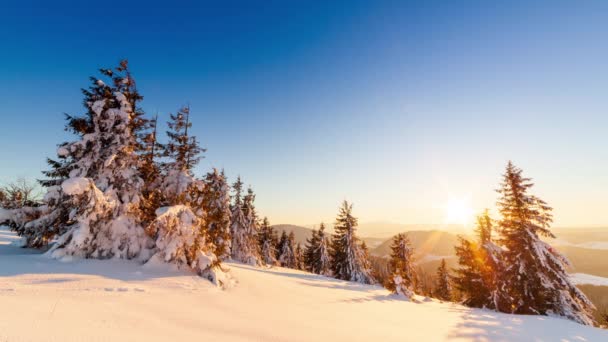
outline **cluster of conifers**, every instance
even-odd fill
[[[219,284],[226,280],[221,261],[229,259],[256,265],[279,265],[305,269],[347,280],[373,283],[366,247],[355,235],[356,220],[351,214],[352,208],[345,201],[330,243],[322,229],[314,234],[305,251],[294,246],[293,239],[285,235],[279,240],[266,220],[260,222],[254,203],[255,195],[250,187],[245,194],[240,176],[232,187],[232,197],[224,172],[214,169],[201,177],[196,177],[193,171],[204,151],[191,133],[190,108],[186,106],[170,116],[165,142],[158,138],[157,118],[149,119],[139,105],[142,98],[125,60],[115,69],[100,69],[101,77],[92,77],[89,89],[83,89],[85,113],[81,115],[66,115],[66,130],[76,138],[59,144],[56,158],[48,158],[49,170],[43,172],[45,178],[39,182],[47,191],[42,201],[21,201],[19,191],[14,191],[11,199],[1,199],[8,210],[1,211],[0,223],[6,223],[21,236],[25,247],[47,249],[52,257],[115,258],[136,259],[146,262],[156,260],[184,265]]]
[[[562,316],[588,326],[596,324],[592,314],[594,307],[587,297],[572,283],[566,269],[570,265],[566,257],[540,238],[554,236],[549,229],[552,219],[551,208],[541,199],[529,193],[533,183],[522,175],[522,171],[509,162],[498,192],[500,196],[497,203],[500,219],[491,219],[488,209],[477,218],[476,239],[470,240],[459,236],[460,244],[455,247],[459,265],[450,276],[443,260],[438,272],[434,296],[443,300],[455,300],[471,307],[486,308],[508,313],[548,315]],[[413,250],[406,235],[400,234],[393,241],[390,263],[391,275],[387,281],[387,287],[398,293],[403,293],[409,296],[418,288],[416,283],[419,279],[412,265]]]
[[[0,223],[7,223],[23,238],[25,247],[49,248],[49,254],[55,257],[114,258],[137,259],[147,262],[158,260],[187,266],[218,284],[225,283],[226,277],[221,261],[231,259],[255,265],[280,265],[346,280],[372,284],[376,283],[366,246],[356,235],[357,220],[352,214],[352,205],[344,202],[334,225],[334,234],[328,237],[322,224],[303,248],[284,232],[280,239],[266,218],[260,221],[254,205],[255,195],[250,187],[245,195],[240,177],[232,186],[232,196],[223,171],[213,170],[201,178],[194,176],[193,169],[205,151],[188,131],[191,126],[189,107],[184,107],[169,118],[166,143],[161,143],[157,136],[157,120],[147,118],[138,104],[142,99],[125,62],[114,69],[102,69],[100,74],[111,82],[93,77],[91,86],[83,91],[86,114],[79,116],[66,115],[66,129],[77,138],[60,144],[56,158],[48,160],[50,167],[41,183],[48,190],[42,202],[22,201],[0,196],[0,200],[8,209],[1,212]],[[595,324],[591,314],[593,305],[571,282],[566,271],[567,259],[541,240],[540,236],[550,236],[551,209],[544,201],[528,193],[533,184],[513,164],[509,163],[500,188],[498,205],[500,220],[492,220],[487,211],[478,218],[477,242],[462,238],[456,249],[460,266],[451,277],[444,262],[440,268],[435,296],[445,300],[456,299],[469,306],[489,308],[504,312],[563,316],[583,324]],[[414,298],[417,278],[413,266],[413,251],[406,234],[399,234],[394,238],[389,266],[390,274],[384,285],[395,293]]]

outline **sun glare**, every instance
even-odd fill
[[[447,224],[454,224],[467,225],[471,223],[473,218],[474,211],[471,207],[471,202],[469,197],[449,197],[447,202],[445,206],[445,220]]]

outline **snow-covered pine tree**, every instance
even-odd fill
[[[255,199],[256,197],[251,187],[248,187],[247,192],[243,199],[243,212],[245,216],[247,225],[246,224],[247,232],[251,245],[257,248],[257,235],[259,228],[259,220],[255,206]]]
[[[195,137],[188,135],[188,130],[191,126],[189,119],[190,112],[188,108],[183,108],[175,115],[171,114],[167,135],[169,139],[163,150],[164,160],[161,167],[162,175],[159,189],[163,195],[161,202],[164,206],[156,211],[156,218],[149,227],[148,232],[156,238],[157,252],[152,259],[186,266],[194,270],[200,275],[219,285],[223,285],[225,273],[220,266],[220,261],[214,253],[215,246],[207,231],[207,215],[203,203],[203,195],[206,190],[205,182],[194,177],[192,170],[199,160],[204,149],[200,148]]]
[[[317,250],[315,252],[314,257],[315,257],[313,266],[315,271],[315,273],[326,276],[332,276],[331,266],[330,247],[330,243],[329,239],[326,235],[325,230],[325,224],[321,223],[318,233],[318,239],[319,241]]]
[[[454,286],[462,296],[462,304],[473,307],[480,307],[493,308],[493,303],[490,299],[492,289],[487,286],[484,275],[486,266],[479,256],[480,249],[477,244],[459,235],[459,243],[455,248],[455,252],[458,258],[459,267],[454,270],[453,283]]]
[[[143,181],[138,169],[139,155],[143,149],[140,139],[141,135],[148,125],[143,112],[137,105],[142,98],[135,88],[135,83],[128,70],[127,62],[123,60],[115,70],[102,69],[101,73],[111,81],[109,86],[101,80],[94,80],[94,84],[88,90],[84,90],[92,130],[82,136],[80,140],[61,146],[59,154],[69,155],[74,161],[67,180],[63,181],[61,190],[71,196],[72,211],[70,219],[76,222],[59,240],[52,248],[52,256],[73,255],[90,258],[131,258],[140,257],[147,260],[152,244],[141,224],[140,198]],[[107,203],[106,210],[102,213],[91,212],[92,205],[89,201],[93,198],[97,198],[99,203]],[[78,185],[76,190],[65,183]]]
[[[195,137],[187,134],[192,125],[190,121],[190,107],[183,107],[175,114],[170,114],[170,119],[168,123],[169,129],[167,133],[169,140],[164,147],[163,156],[165,159],[160,165],[163,175],[162,183],[160,186],[165,197],[164,201],[170,203],[188,203],[195,207],[195,201],[202,197],[201,188],[204,183],[199,181],[197,185],[196,180],[192,174],[192,169],[197,165],[201,158],[201,154],[207,150],[200,147]]]
[[[295,250],[295,266],[294,268],[298,270],[304,270],[303,257],[303,250],[301,246],[301,243],[298,242],[296,245]]]
[[[317,273],[314,266],[315,264],[315,254],[318,249],[319,245],[319,240],[318,233],[316,229],[312,229],[311,237],[307,239],[302,258],[303,258],[304,270],[314,273]]]
[[[212,172],[207,173],[205,180],[206,185],[203,200],[203,206],[206,213],[206,229],[210,240],[214,246],[214,252],[219,259],[224,260],[230,256],[230,246],[231,242],[230,227],[230,216],[231,218],[229,187],[223,172],[219,172],[214,168]]]
[[[388,280],[388,289],[394,293],[402,295],[412,299],[414,294],[415,282],[415,272],[413,268],[413,248],[407,235],[402,233],[397,235],[393,238],[393,242],[391,246],[390,266],[391,272],[391,276]]]
[[[533,185],[530,178],[523,177],[522,170],[509,161],[499,191],[500,197],[497,205],[502,218],[498,223],[501,236],[499,241],[505,248],[504,257],[506,268],[502,280],[511,300],[511,313],[553,315],[565,317],[585,325],[594,325],[595,321],[591,313],[594,307],[588,299],[571,281],[565,269],[569,262],[566,257],[540,239],[540,236],[555,237],[550,230],[552,219],[551,208],[541,199],[528,193]]]
[[[307,241],[303,254],[303,261],[305,269],[310,272],[327,276],[331,276],[331,264],[329,248],[330,243],[325,233],[325,224],[321,222],[319,230],[313,229],[311,237]]]
[[[361,249],[360,247],[362,257],[361,258],[361,259],[363,263],[363,268],[369,270],[369,272],[374,280],[374,283],[376,283],[374,272],[370,259],[369,250],[365,241],[362,240],[361,243]]]
[[[357,220],[352,214],[352,206],[345,200],[341,207],[334,227],[335,233],[332,240],[331,247],[332,270],[335,277],[339,279],[364,283],[371,284],[375,283],[368,261],[366,259],[366,254],[356,234]]]
[[[459,268],[455,269],[456,274],[452,278],[454,286],[462,296],[462,303],[468,306],[474,307],[496,309],[507,303],[502,297],[503,293],[500,280],[503,268],[502,261],[502,251],[492,240],[493,221],[489,215],[487,208],[477,219],[476,233],[478,238],[478,242],[473,242],[459,236],[460,244],[454,248],[459,259]]]
[[[70,169],[71,161],[65,156],[60,156],[57,160],[47,158],[47,163],[51,169],[41,173],[47,178],[39,181],[40,185],[46,188],[47,191],[43,199],[43,204],[40,217],[25,224],[23,228],[22,235],[24,239],[24,246],[35,248],[44,248],[53,238],[66,232],[68,226],[72,224],[69,218],[71,207],[66,197],[61,191],[61,183],[68,178]]]
[[[40,207],[32,208],[23,208],[21,213],[14,213],[16,218],[22,218],[21,224],[14,223],[18,235],[22,236],[25,247],[38,248],[44,248],[57,236],[65,233],[74,222],[70,220],[70,213],[72,209],[69,199],[61,190],[61,185],[69,176],[70,171],[74,168],[75,159],[65,147],[69,143],[65,142],[59,145],[56,159],[47,158],[48,170],[42,172],[45,178],[38,181],[47,190]],[[84,116],[74,116],[66,114],[65,131],[69,132],[81,139],[86,134],[92,133],[93,129],[91,110]],[[88,91],[84,90],[86,104],[89,100]]]
[[[476,232],[478,236],[478,240],[481,256],[485,266],[484,279],[487,288],[490,289],[490,302],[485,307],[497,309],[509,304],[508,293],[505,282],[502,281],[505,268],[503,250],[495,241],[493,237],[493,233],[495,229],[494,225],[495,221],[489,216],[489,209],[485,209],[483,213],[477,219],[477,223]]]
[[[451,286],[450,277],[446,264],[445,259],[442,259],[441,263],[437,270],[437,276],[435,290],[433,291],[436,297],[437,298],[444,301],[448,301],[452,300],[452,290]]]
[[[231,249],[231,259],[252,265],[260,265],[260,261],[255,232],[255,226],[252,227],[253,205],[253,197],[247,198],[247,202],[244,201],[242,196],[243,184],[239,176],[233,186],[234,193],[233,198],[233,202],[231,208],[231,234],[232,238]],[[246,204],[247,207],[245,211]]]
[[[269,222],[267,218],[268,217],[264,217],[260,229],[258,237],[260,247],[261,255],[261,259],[264,264],[269,266],[273,266],[278,265],[276,257],[277,253],[277,239],[276,232]]]
[[[158,114],[154,119],[150,120],[150,130],[147,134],[143,136],[142,143],[144,147],[144,151],[140,160],[139,170],[144,184],[141,196],[142,224],[147,228],[156,218],[156,209],[162,206],[163,196],[160,186],[162,179],[162,175],[160,165],[160,160],[163,156],[166,147],[159,143],[157,138],[158,130]]]
[[[416,279],[415,283],[416,285],[416,289],[415,293],[423,295],[429,297],[434,297],[434,277],[428,273],[427,273],[425,269],[419,266],[415,270]]]
[[[280,266],[290,268],[295,268],[296,266],[295,248],[294,244],[295,242],[295,238],[293,234],[293,231],[288,235],[285,230],[283,230],[279,242],[277,253],[278,253],[277,258]]]

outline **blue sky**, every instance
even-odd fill
[[[333,220],[340,200],[351,200],[361,221],[390,221],[404,223],[445,223],[445,204],[451,198],[464,199],[475,211],[494,206],[499,179],[507,160],[511,159],[538,183],[535,191],[555,207],[556,225],[607,225],[605,192],[608,188],[608,44],[608,1],[543,1],[528,2],[446,1],[394,2],[372,1],[316,2],[305,1],[181,2],[150,3],[122,2],[34,3],[25,1],[0,3],[0,79],[2,131],[0,135],[0,183],[20,177],[37,178],[47,156],[55,154],[56,144],[70,138],[63,130],[63,113],[82,113],[80,90],[99,67],[113,66],[120,58],[128,58],[148,113],[159,113],[161,119],[188,102],[193,112],[194,131],[208,151],[196,172],[201,174],[212,167],[224,167],[232,181],[238,173],[258,192],[258,209],[273,222],[307,224]]]

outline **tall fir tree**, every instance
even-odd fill
[[[302,244],[298,242],[296,245],[295,250],[295,269],[300,270],[304,270],[303,253],[303,249],[301,245]]]
[[[502,275],[503,266],[502,261],[502,251],[492,240],[493,222],[489,215],[487,208],[482,215],[478,216],[477,221],[476,232],[478,239],[476,243],[459,236],[459,245],[455,247],[456,254],[459,260],[459,268],[455,269],[455,274],[452,278],[454,286],[462,296],[461,302],[467,306],[494,309],[500,308],[506,301],[503,297],[504,291],[500,279]]]
[[[203,206],[206,213],[206,229],[209,237],[214,246],[214,252],[217,257],[222,260],[227,259],[230,255],[231,234],[230,233],[230,216],[231,218],[229,186],[223,173],[214,168],[212,172],[207,173],[205,180],[205,190],[203,198]]]
[[[260,227],[260,231],[258,237],[260,247],[261,255],[261,260],[265,265],[272,266],[279,265],[276,257],[277,253],[277,248],[278,238],[276,232],[269,222],[265,216]]]
[[[304,269],[310,272],[327,276],[331,276],[330,243],[327,236],[326,236],[324,223],[321,223],[318,231],[313,229],[311,237],[307,241],[303,254],[303,263]]]
[[[369,270],[371,275],[374,279],[373,283],[377,283],[376,282],[374,274],[374,271],[371,264],[369,250],[365,241],[362,240],[360,245],[361,249],[362,259],[361,257],[363,268]]]
[[[57,158],[47,158],[48,170],[42,171],[44,178],[38,181],[47,191],[43,199],[43,205],[38,208],[24,208],[14,215],[18,222],[12,222],[17,234],[24,238],[24,246],[35,248],[44,248],[55,238],[67,232],[68,228],[75,223],[72,219],[70,213],[73,208],[69,196],[62,192],[61,184],[68,179],[71,171],[76,167],[75,163],[78,158],[69,147],[70,143],[66,142],[60,144],[57,150]],[[87,113],[82,116],[65,115],[66,124],[64,130],[74,135],[79,139],[83,139],[85,135],[94,133],[93,114],[89,105],[96,97],[103,93],[102,86],[96,78],[92,77],[93,85],[88,89],[81,89],[85,97],[84,103]]]
[[[144,135],[143,139],[144,152],[140,160],[139,169],[144,185],[142,189],[141,200],[142,221],[144,226],[147,228],[156,217],[156,209],[160,207],[163,200],[163,194],[160,187],[162,176],[160,166],[160,160],[163,156],[163,151],[165,150],[165,146],[159,143],[157,138],[158,132],[158,115],[149,122],[150,130],[148,134]]]
[[[188,130],[191,126],[189,108],[183,108],[175,115],[171,114],[169,123],[168,142],[163,148],[163,161],[160,168],[162,172],[159,188],[163,196],[161,202],[163,206],[155,212],[157,216],[148,228],[149,234],[156,237],[157,252],[155,257],[164,261],[188,266],[194,270],[200,275],[218,284],[222,283],[223,273],[216,251],[215,239],[210,235],[207,211],[212,206],[206,206],[204,200],[215,200],[203,180],[197,179],[193,174],[193,169],[200,159],[204,149],[200,148],[196,138],[188,136]]]
[[[279,243],[277,250],[277,258],[280,266],[290,268],[296,268],[295,242],[295,237],[293,231],[288,235],[285,230],[283,231],[280,238]]]
[[[341,207],[334,227],[335,233],[332,240],[331,247],[332,271],[334,276],[339,279],[363,283],[372,284],[376,282],[372,275],[369,262],[367,259],[366,252],[362,247],[361,243],[356,235],[357,220],[352,214],[352,206],[345,200]]]
[[[74,255],[95,258],[131,258],[140,257],[146,259],[152,246],[151,241],[146,235],[142,225],[142,215],[140,205],[140,196],[143,183],[138,167],[140,155],[144,149],[141,140],[142,135],[148,126],[148,122],[138,104],[143,98],[136,90],[135,83],[128,70],[127,62],[123,60],[115,70],[102,69],[101,73],[111,81],[109,86],[101,80],[96,80],[89,90],[84,90],[92,132],[82,135],[80,140],[63,145],[59,154],[70,156],[74,161],[67,180],[63,181],[61,187],[62,193],[68,194],[73,208],[71,217],[75,223],[58,241],[53,247],[53,256]],[[103,215],[90,216],[91,203],[87,201],[94,197],[108,205]]]
[[[252,220],[255,214],[253,204],[253,194],[248,194],[244,201],[242,193],[243,191],[243,184],[239,176],[233,186],[234,195],[231,210],[231,234],[232,238],[231,249],[231,257],[235,260],[252,265],[260,265],[260,261],[257,244],[255,227]]]
[[[319,241],[318,232],[316,229],[312,229],[311,236],[310,238],[307,238],[306,243],[303,254],[303,261],[305,270],[314,273],[319,273],[315,269],[315,261],[316,253],[318,249],[319,245]]]
[[[256,197],[251,187],[248,187],[247,192],[243,199],[243,212],[245,216],[247,224],[247,229],[252,242],[257,239],[257,235],[259,228],[259,220],[255,206],[255,199]]]
[[[164,261],[187,265],[216,283],[220,280],[219,260],[211,253],[213,242],[208,239],[203,201],[205,183],[195,178],[191,172],[204,150],[199,147],[195,137],[188,135],[189,121],[189,107],[181,110],[170,121],[169,144],[163,147],[156,141],[156,120],[148,120],[139,106],[142,97],[137,90],[125,60],[116,69],[100,69],[103,79],[92,78],[93,84],[83,91],[87,113],[82,116],[67,116],[66,129],[77,136],[77,140],[59,145],[58,159],[48,159],[50,169],[42,173],[47,177],[39,182],[48,189],[42,206],[10,215],[25,229],[22,233],[27,239],[29,246],[41,247],[58,237],[50,252],[55,258],[70,255],[88,258],[138,258],[146,262],[153,254]],[[165,158],[160,166],[157,157]]]
[[[437,276],[435,289],[434,293],[437,298],[444,301],[448,301],[452,300],[452,289],[451,285],[450,276],[446,264],[445,259],[442,259],[441,263],[437,270]]]
[[[202,207],[202,192],[204,187],[204,183],[196,179],[193,175],[192,170],[198,163],[202,157],[202,153],[207,151],[200,147],[196,137],[189,135],[188,131],[192,126],[190,119],[190,107],[183,107],[175,114],[170,114],[170,119],[168,123],[169,130],[166,133],[168,137],[168,141],[164,146],[162,155],[164,158],[160,166],[163,177],[161,187],[164,198],[163,202],[188,203],[193,206]]]
[[[317,250],[315,252],[314,266],[315,273],[326,276],[332,276],[331,265],[330,246],[330,242],[325,232],[325,225],[322,223],[319,228],[318,235],[319,242]]]
[[[595,321],[591,313],[594,307],[588,299],[572,282],[566,271],[566,267],[570,265],[566,257],[539,238],[542,237],[555,237],[550,230],[552,219],[551,208],[541,199],[528,193],[533,186],[530,178],[523,177],[522,170],[509,161],[500,187],[497,191],[500,195],[497,205],[502,218],[498,223],[501,235],[500,244],[505,247],[504,257],[506,266],[503,279],[510,300],[510,312],[525,314],[558,315],[586,325],[594,325]]]
[[[413,265],[413,248],[407,234],[398,234],[393,238],[393,242],[391,246],[391,253],[389,265],[390,265],[391,275],[388,281],[388,289],[394,293],[406,296],[411,299],[414,295],[415,281],[416,277]]]

